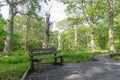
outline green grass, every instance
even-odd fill
[[[120,55],[116,55],[112,57],[113,59],[120,60]]]
[[[29,65],[29,59],[28,52],[22,51],[17,51],[13,52],[9,55],[5,55],[0,57],[0,80],[20,80],[20,78],[21,78],[28,67]]]
[[[88,51],[89,50],[85,50],[81,49],[83,50],[70,50],[60,51],[62,50],[58,51],[58,52],[63,55],[64,55],[64,61],[66,62],[69,61],[67,62],[72,61],[87,61],[91,60],[91,59],[94,54]]]
[[[20,79],[23,75],[27,68],[29,64],[28,61],[27,63],[23,63],[13,64],[4,63],[0,64],[0,80],[20,80]]]

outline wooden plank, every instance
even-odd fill
[[[32,59],[32,62],[41,62],[42,59]]]
[[[52,51],[48,50],[50,51],[33,51],[32,54],[39,53],[44,54],[42,53],[47,53],[45,54],[49,53],[47,54],[52,53],[56,53],[58,51]]]
[[[50,54],[56,54],[58,52],[54,51],[41,51],[39,52],[34,52],[29,55],[34,56],[43,55]]]
[[[56,51],[58,49],[54,48],[32,48],[28,50],[31,52],[38,51]]]
[[[64,56],[48,56],[50,57],[39,58],[41,59],[35,58],[37,61],[37,59],[40,60],[52,58],[62,58]],[[33,60],[34,60],[34,59],[33,58]]]

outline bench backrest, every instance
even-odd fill
[[[35,56],[47,54],[52,54],[56,55],[57,51],[57,49],[55,48],[46,48],[48,49],[42,48],[33,48],[29,50],[30,52],[30,56]]]

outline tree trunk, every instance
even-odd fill
[[[114,23],[114,13],[113,0],[108,0],[109,8],[109,39],[110,49],[110,53],[115,53],[116,51],[114,45],[114,29],[113,31]]]
[[[43,48],[48,48],[49,40],[49,33],[50,21],[50,13],[46,13],[46,23],[44,35]]]
[[[91,30],[90,31],[91,43],[91,51],[94,52],[95,50],[95,44],[94,35],[93,22],[93,17],[94,19],[93,15],[94,13],[92,11],[90,18],[90,24]],[[90,6],[93,7],[93,0],[90,0]]]
[[[13,27],[14,13],[14,6],[9,4],[9,13],[8,26],[8,34],[5,41],[4,52],[4,53],[8,53],[11,52],[12,47],[12,43],[13,31]]]
[[[28,28],[30,20],[30,17],[28,16],[26,17],[25,26],[25,46],[24,50],[28,50],[28,35],[29,29]]]
[[[58,36],[58,49],[61,49],[61,35],[59,31]]]
[[[75,48],[79,47],[77,45],[77,26],[75,24],[75,28],[73,29],[75,29],[74,33],[75,37]]]
[[[70,32],[67,33],[69,33],[68,37],[69,35],[68,40],[69,38],[68,42],[69,40],[68,47],[70,50],[71,46],[71,41],[70,36]]]
[[[95,51],[95,47],[94,36],[94,30],[92,28],[90,32],[91,42],[91,51],[94,52]]]

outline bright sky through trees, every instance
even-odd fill
[[[8,10],[8,6],[4,6],[1,8],[1,12],[4,18],[7,19],[8,17],[8,12],[9,14]]]
[[[66,8],[66,7],[63,3],[59,3],[56,1],[52,2],[53,6],[52,4],[51,13],[51,19],[49,20],[54,21],[58,21],[62,20],[67,17],[64,11]]]
[[[51,7],[50,14],[51,12],[51,16],[50,21],[58,21],[62,20],[67,17],[64,11],[65,11],[66,7],[67,6],[63,4],[63,3],[52,0],[50,3]],[[8,12],[9,14],[8,10],[8,6],[5,6],[1,8],[1,12],[4,18],[7,19],[8,17]],[[43,5],[42,9],[47,10],[44,8],[48,8],[49,7],[44,7]]]

